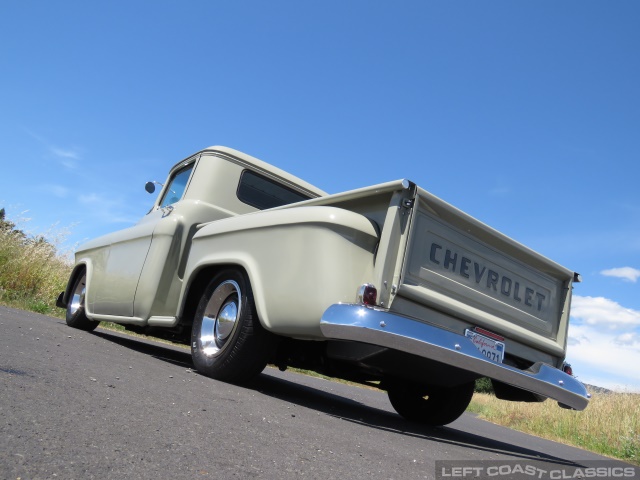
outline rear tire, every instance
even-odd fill
[[[258,319],[250,284],[244,272],[234,269],[229,269],[220,272],[213,278],[203,293],[196,311],[192,327],[191,348],[194,365],[199,372],[218,380],[236,383],[244,382],[258,375],[266,366],[274,350],[277,337],[264,329]]]
[[[440,426],[448,424],[454,421],[462,415],[470,403],[474,392],[475,382],[470,382],[454,387],[443,387],[423,386],[404,383],[393,384],[388,389],[389,400],[396,411],[407,420],[432,426]]]
[[[85,310],[86,276],[86,272],[84,272],[75,280],[72,290],[66,309],[66,323],[71,327],[89,332],[95,330],[100,322],[91,320],[86,317]]]

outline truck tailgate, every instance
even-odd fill
[[[427,322],[445,323],[447,318],[457,319],[465,324],[483,327],[518,343],[543,351],[557,359],[564,358],[571,287],[574,273],[480,222],[422,189],[418,189],[412,215],[411,227],[397,295],[447,315],[435,315],[425,318]],[[460,323],[437,325],[450,330],[460,330]]]

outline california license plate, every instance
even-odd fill
[[[465,336],[471,339],[472,342],[484,356],[497,363],[502,363],[504,358],[505,344],[471,330],[467,329],[465,331]]]

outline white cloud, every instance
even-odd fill
[[[75,169],[79,160],[81,159],[81,154],[78,148],[60,148],[49,144],[48,148],[49,152],[56,157],[61,164],[65,167],[71,170]]]
[[[68,159],[78,160],[80,157],[80,153],[73,149],[64,149],[53,146],[49,146],[49,151],[58,157]]]
[[[47,191],[57,197],[61,198],[65,198],[67,197],[69,193],[69,189],[65,187],[58,185],[46,185],[44,188],[45,191]]]
[[[86,195],[80,195],[78,198],[79,201],[84,204],[103,203],[107,203],[106,199],[102,198],[98,195],[94,193]]]
[[[128,211],[127,205],[123,199],[119,198],[114,198],[109,196],[96,193],[81,195],[78,196],[79,203],[85,205],[91,216],[95,220],[108,223],[115,223],[136,224],[140,217],[134,217],[128,214],[121,213]]]
[[[636,383],[630,383],[623,377],[612,375],[607,372],[596,374],[588,377],[581,376],[579,380],[584,383],[590,385],[608,389],[616,392],[627,393],[640,393],[640,384]],[[586,407],[589,409],[594,407]]]
[[[569,330],[567,360],[572,364],[574,372],[583,382],[616,390],[640,391],[640,374],[637,369],[640,362],[640,311],[626,308],[614,301],[603,297],[590,297],[574,296],[572,304],[571,321]]]
[[[640,335],[633,331],[618,335],[608,332],[604,333],[596,327],[591,325],[571,325],[569,331],[569,339],[580,339],[576,342],[569,341],[567,361],[572,364],[574,374],[583,382],[598,386],[619,390],[640,391],[640,375],[636,369],[640,362],[640,350],[635,342],[640,341]]]
[[[628,332],[618,336],[614,338],[614,342],[622,346],[632,346],[636,344],[640,344],[640,333],[636,332]]]
[[[636,327],[640,326],[640,311],[635,310],[623,307],[615,301],[602,297],[590,297],[574,296],[572,301],[571,316],[576,319],[580,320],[588,325],[596,326],[602,330],[617,330]]]
[[[583,336],[569,336],[567,340],[567,342],[569,346],[582,345],[585,343],[589,343],[589,339],[587,337]]]
[[[622,267],[620,268],[614,268],[601,271],[600,273],[605,276],[620,278],[626,281],[635,283],[640,277],[640,270],[630,267]]]
[[[49,153],[58,159],[62,165],[70,169],[74,169],[77,165],[77,161],[81,159],[81,149],[76,147],[70,148],[62,148],[52,144],[45,138],[29,130],[25,130],[29,135],[35,139],[45,147]]]

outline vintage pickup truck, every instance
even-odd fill
[[[70,326],[91,332],[101,321],[117,322],[129,329],[190,344],[194,365],[200,373],[228,382],[242,382],[260,373],[269,362],[283,369],[290,365],[386,389],[392,406],[406,419],[431,425],[445,425],[462,415],[473,395],[475,379],[489,377],[499,398],[517,401],[541,401],[550,397],[566,408],[585,409],[589,397],[583,385],[564,369],[572,285],[580,276],[490,228],[405,179],[332,195],[266,163],[227,147],[209,147],[181,161],[172,168],[152,209],[134,226],[85,243],[78,249],[69,284],[57,300]],[[146,184],[151,194],[158,182]]]

